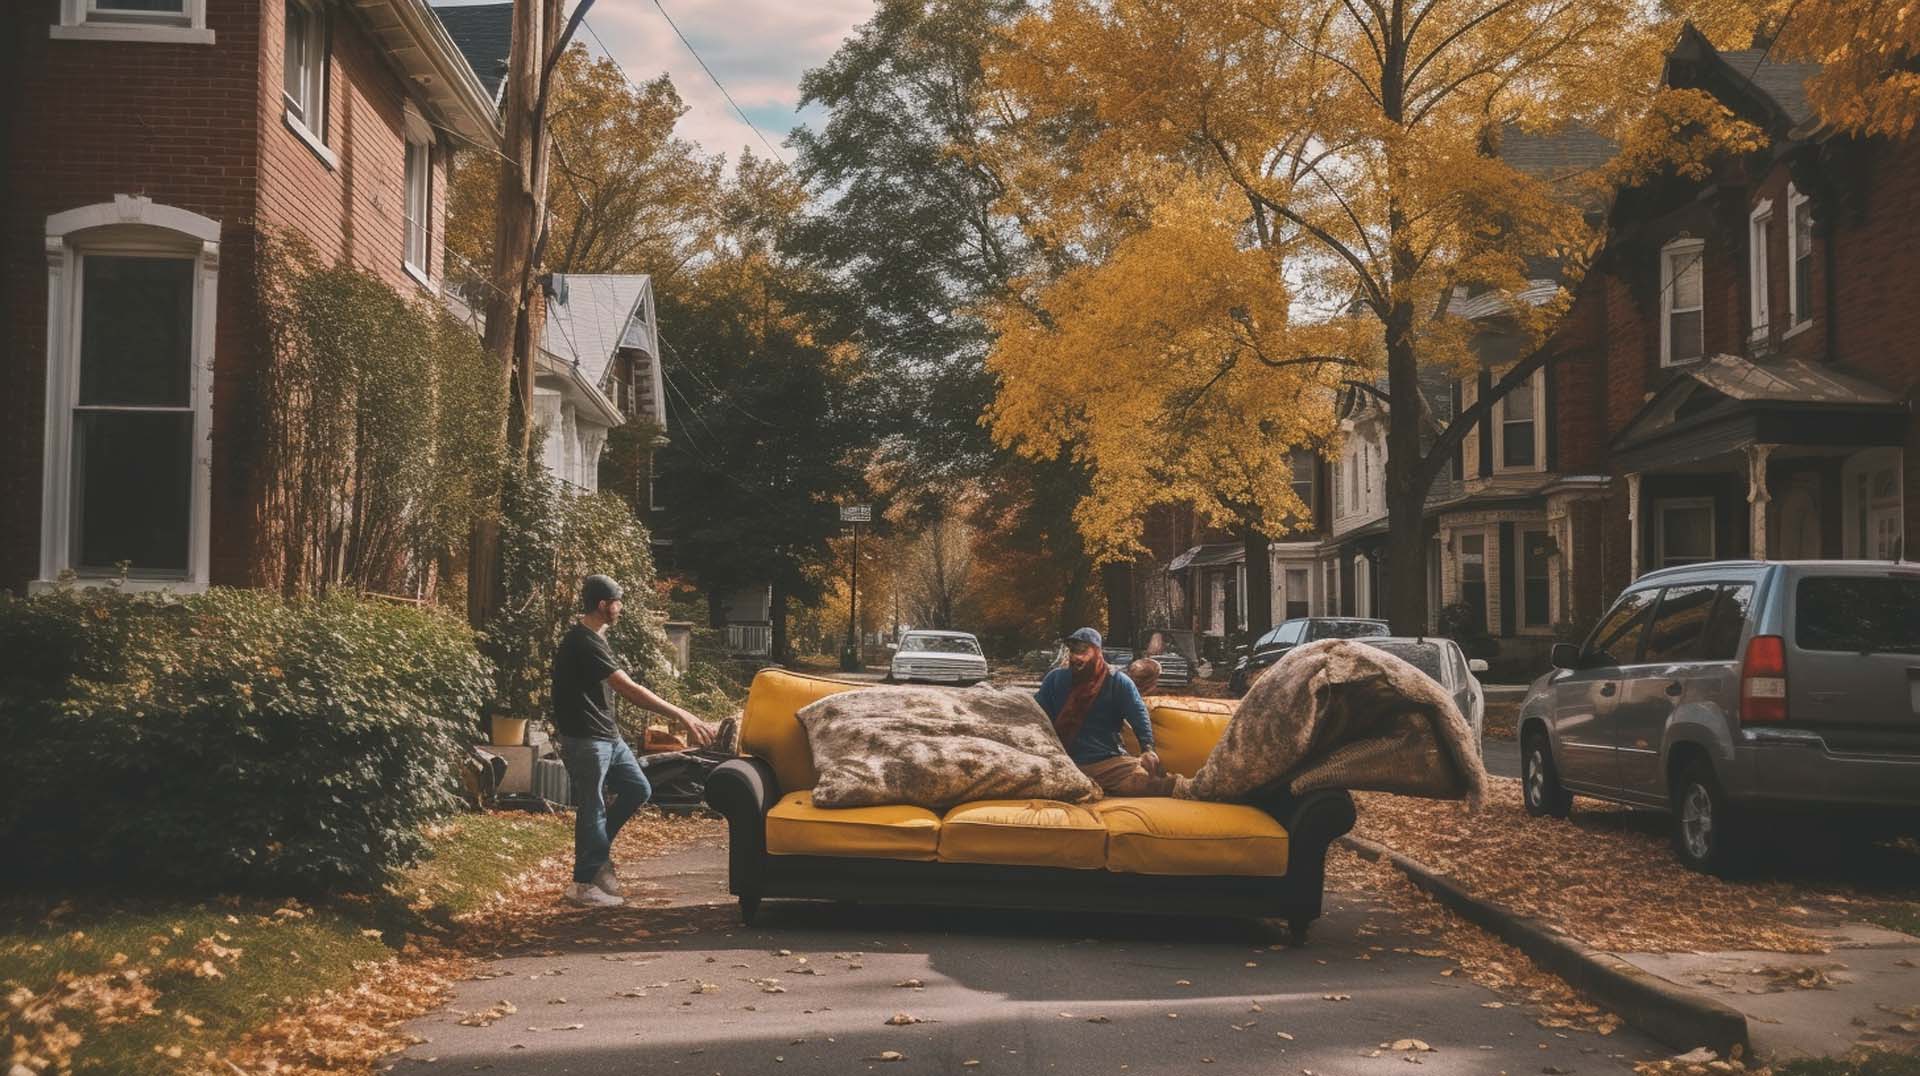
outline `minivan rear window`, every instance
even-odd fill
[[[1920,577],[1814,576],[1801,579],[1796,593],[1795,644],[1802,650],[1866,653],[1871,652],[1920,653]]]

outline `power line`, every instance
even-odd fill
[[[752,121],[666,10],[660,0],[654,0],[654,4],[679,39],[740,118],[756,136],[772,156],[784,166],[787,162],[782,155]],[[623,66],[598,36],[590,21],[583,20],[582,25],[608,58],[613,63],[630,86],[637,90],[638,86],[626,72]]]

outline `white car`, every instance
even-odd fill
[[[916,630],[907,633],[896,647],[890,663],[888,683],[916,681],[970,685],[986,679],[989,675],[987,663],[976,637],[969,633],[954,631]]]
[[[1406,661],[1437,682],[1452,697],[1471,730],[1473,743],[1479,745],[1484,734],[1485,710],[1485,692],[1476,674],[1487,671],[1487,663],[1480,658],[1468,659],[1455,640],[1439,637],[1379,637],[1359,637],[1355,641],[1378,648]]]

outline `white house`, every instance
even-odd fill
[[[643,274],[613,275],[553,274],[547,285],[545,326],[535,370],[534,421],[542,430],[542,458],[551,473],[573,491],[591,493],[599,490],[598,468],[611,429],[631,419],[652,423],[663,442],[667,425],[658,329],[651,278]]]

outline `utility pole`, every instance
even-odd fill
[[[849,620],[845,644],[841,658],[842,671],[858,671],[862,666],[858,636],[858,571],[860,559],[860,525],[871,521],[871,505],[841,505],[840,512],[841,521],[852,525],[854,540],[850,584]]]

